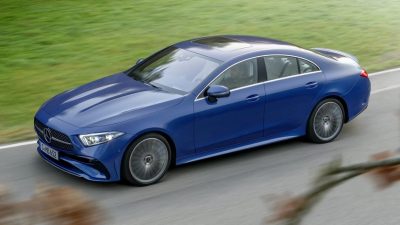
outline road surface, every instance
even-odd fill
[[[341,134],[334,142],[326,144],[312,144],[300,139],[291,140],[178,167],[171,170],[160,184],[139,188],[116,183],[108,184],[89,182],[61,172],[41,160],[37,154],[35,144],[8,148],[0,148],[0,183],[9,186],[18,199],[28,198],[33,192],[36,183],[43,181],[58,185],[68,185],[81,190],[98,201],[100,205],[108,211],[109,220],[106,224],[122,225],[126,224],[151,225],[155,224],[188,225],[214,225],[237,224],[244,225],[263,224],[264,219],[269,215],[272,202],[266,202],[265,197],[271,194],[290,193],[296,194],[306,190],[317,169],[337,155],[342,155],[345,164],[366,161],[371,154],[385,150],[392,150],[400,148],[400,70],[381,73],[371,77],[373,93],[367,110],[350,123],[345,125]],[[374,186],[368,177],[361,177],[344,184],[330,193],[326,197],[306,219],[304,224],[311,225],[370,225],[400,225],[400,183],[377,193]]]

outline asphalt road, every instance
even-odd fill
[[[371,77],[373,92],[368,109],[349,124],[345,125],[341,134],[334,142],[326,144],[312,144],[300,139],[291,140],[178,167],[170,171],[160,184],[139,188],[116,183],[106,184],[89,182],[64,173],[57,170],[40,159],[35,150],[36,145],[0,149],[0,183],[10,186],[18,199],[28,198],[33,192],[36,183],[44,181],[58,185],[67,185],[80,189],[99,202],[108,212],[109,221],[105,224],[139,224],[210,225],[237,224],[244,225],[263,224],[265,217],[269,215],[272,202],[267,202],[263,199],[271,194],[290,193],[296,194],[306,190],[317,169],[337,155],[342,155],[345,164],[366,161],[371,154],[385,150],[392,150],[400,148],[400,71],[384,73]],[[396,225],[400,224],[400,183],[382,191],[377,192],[372,182],[365,176],[346,183],[328,194],[325,198],[307,218],[304,224],[311,225]]]

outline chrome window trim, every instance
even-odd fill
[[[236,65],[242,62],[256,58],[262,57],[273,56],[282,56],[293,57],[305,60],[306,61],[310,62],[315,65],[318,69],[319,70],[305,73],[301,73],[294,75],[289,76],[276,79],[272,80],[268,80],[261,82],[241,87],[236,88],[229,91],[231,92],[242,89],[258,85],[259,84],[264,84],[266,83],[278,81],[300,76],[307,75],[319,72],[322,72],[321,68],[315,63],[312,61],[308,59],[299,56],[284,54],[269,54],[265,55],[262,55],[256,56],[239,61],[231,65],[227,68],[222,71],[200,91],[196,97],[195,102],[206,98],[204,97],[199,98],[200,96],[205,90],[212,83],[219,77],[227,70]],[[268,74],[267,77],[268,79]]]
[[[284,80],[296,77],[300,77],[300,76],[312,74],[322,72],[321,70],[317,70],[319,71],[315,71],[304,73],[298,74],[285,77],[275,79],[271,80],[268,80],[262,83],[269,83],[277,81]]]

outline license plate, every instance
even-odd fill
[[[53,149],[41,142],[40,143],[40,148],[42,152],[43,152],[54,159],[59,160],[59,156],[58,151],[57,151]]]

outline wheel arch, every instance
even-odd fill
[[[141,135],[143,135],[151,133],[155,133],[160,135],[164,137],[168,142],[171,148],[171,166],[175,166],[176,162],[176,146],[172,138],[166,132],[158,131],[154,131],[152,132],[148,132],[144,134]]]
[[[311,117],[312,113],[312,112],[319,103],[327,99],[335,99],[339,101],[342,105],[344,109],[344,114],[345,118],[344,122],[347,123],[349,119],[349,114],[347,102],[341,96],[333,94],[325,96],[318,101],[316,103],[314,107],[309,116],[309,118]]]
[[[349,120],[348,113],[348,107],[346,102],[341,96],[335,95],[327,95],[317,101],[310,114],[307,120],[306,129],[305,133],[308,139],[313,142],[316,143],[324,143],[329,142],[333,140],[339,135],[344,123],[345,123]],[[335,100],[341,104],[343,108],[344,118],[339,131],[334,135],[336,136],[331,136],[331,138],[326,140],[323,140],[316,136],[314,129],[312,127],[312,120],[314,113],[316,110],[318,106],[322,104],[322,102],[326,101],[328,99]]]
[[[176,163],[176,147],[175,143],[169,134],[163,130],[157,129],[148,129],[150,130],[146,130],[136,135],[130,140],[128,145],[127,146],[124,150],[124,155],[123,153],[124,157],[127,151],[133,144],[136,140],[144,136],[145,135],[155,133],[153,134],[158,134],[165,138],[168,142],[171,148],[171,166],[174,166]],[[121,162],[121,166],[122,168],[122,164]]]

